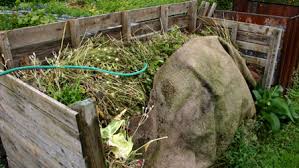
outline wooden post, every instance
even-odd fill
[[[210,3],[209,2],[205,2],[204,11],[202,16],[206,16],[209,9]]]
[[[80,136],[83,148],[83,154],[86,160],[87,167],[92,168],[105,168],[104,150],[103,150],[101,138],[99,125],[98,118],[96,112],[96,108],[93,100],[91,99],[86,99],[88,100],[81,101],[71,105],[71,108],[79,113],[77,120],[79,126]]]
[[[163,5],[163,7],[162,5],[160,10],[161,14],[160,19],[161,21],[161,29],[162,33],[164,33],[168,32],[168,7],[167,5]]]
[[[208,17],[212,17],[217,6],[217,3],[213,3],[211,8],[207,16]]]
[[[7,68],[12,68],[13,66],[13,58],[12,56],[10,44],[7,36],[7,32],[3,32],[1,33],[0,34],[0,45],[1,51],[3,55],[4,59],[4,65],[5,63]]]
[[[203,16],[203,15],[205,8],[205,1],[201,1],[201,3],[198,9],[198,16]]]
[[[197,15],[197,2],[196,0],[192,0],[190,3],[190,5],[188,13],[190,19],[189,26],[189,32],[193,33],[196,29]]]
[[[269,50],[267,56],[267,60],[264,72],[263,82],[263,86],[270,89],[273,83],[276,65],[277,65],[277,59],[280,45],[282,34],[282,30],[272,30],[271,38],[270,39]]]
[[[231,39],[234,43],[236,43],[237,37],[238,28],[238,24],[236,24],[232,25]]]
[[[80,27],[79,20],[77,19],[73,19],[68,21],[70,27],[71,39],[72,47],[74,48],[78,48],[80,46],[81,40],[80,31]]]
[[[123,36],[126,40],[130,40],[132,35],[131,34],[131,25],[129,15],[127,11],[123,11],[125,12],[122,12],[122,32]]]

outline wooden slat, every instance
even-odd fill
[[[198,16],[203,16],[205,9],[205,1],[201,1],[201,3],[198,9]]]
[[[42,149],[43,145],[48,145],[46,144],[39,144],[31,140],[33,139],[30,134],[23,134],[27,132],[19,129],[21,128],[16,128],[7,123],[0,120],[0,131],[3,138],[3,142],[6,150],[8,159],[13,161],[17,163],[21,163],[23,168],[25,167],[28,168],[52,167],[59,168],[84,168],[84,164],[77,165],[75,162],[80,162],[79,158],[74,158],[73,160],[69,159],[72,156],[69,156],[70,153],[66,151],[59,151],[64,153],[64,157],[55,154],[55,149],[50,149],[56,146],[52,146],[47,150]],[[84,163],[82,156],[81,163]]]
[[[59,22],[57,23],[56,23],[45,25],[38,26],[19,29],[15,29],[7,32],[8,33],[7,35],[11,45],[12,50],[13,49],[20,48],[26,46],[32,45],[33,44],[37,44],[41,43],[54,41],[61,40],[61,39],[64,33],[64,29],[66,25],[66,31],[64,36],[67,38],[70,37],[70,32],[68,27],[65,23],[66,22]]]
[[[189,32],[193,33],[196,29],[197,15],[197,2],[196,0],[192,0],[190,3],[189,9],[188,12],[189,20],[190,18],[189,25]]]
[[[162,29],[160,20],[156,19],[158,20],[153,20],[145,22],[137,23],[139,24],[132,25],[131,32],[132,30],[132,36],[138,36],[143,35],[154,32],[159,31]]]
[[[104,150],[102,144],[99,125],[98,116],[97,116],[95,103],[92,99],[88,99],[83,101],[75,103],[76,104],[71,105],[71,108],[79,112],[79,114],[77,120],[79,125],[80,133],[80,137],[83,147],[83,153],[86,159],[87,163],[87,167],[92,168],[104,168],[105,166],[105,159]]]
[[[73,49],[74,48],[78,48],[80,45],[81,39],[80,28],[80,24],[78,19],[73,19],[68,21],[70,26],[69,25],[70,29],[71,39]]]
[[[49,42],[35,44],[31,45],[25,46],[24,47],[12,50],[13,59],[15,67],[16,66],[22,66],[27,64],[23,64],[24,59],[25,59],[34,54],[32,53],[35,53],[36,57],[40,60],[44,60],[46,56],[47,57],[53,57],[53,53],[58,53],[61,47],[61,40],[57,41]],[[65,38],[64,41],[63,47],[64,47],[68,46],[71,42],[71,39],[69,38]]]
[[[210,4],[209,2],[205,2],[204,11],[202,16],[206,16],[208,13],[209,8]]]
[[[100,31],[113,27],[116,27],[121,25],[121,12],[115,12],[117,13],[106,14],[98,16],[89,17],[85,18],[81,18],[79,19],[80,27],[80,32],[81,36],[87,33],[96,34]]]
[[[231,33],[231,40],[234,42],[238,41],[237,40],[238,28],[238,24],[234,24],[236,25],[232,26]]]
[[[250,43],[242,41],[237,41],[238,46],[243,49],[248,50],[257,51],[263,53],[268,53],[269,51],[269,46],[260,45],[258,44]]]
[[[187,14],[187,13],[189,9],[189,4],[190,2],[188,1],[186,2],[175,4],[173,4],[169,5],[169,16],[181,14]]]
[[[1,110],[0,119],[10,125],[14,127],[25,135],[32,136],[28,138],[35,138],[30,141],[43,143],[42,147],[52,146],[52,150],[58,154],[63,155],[60,149],[64,149],[65,152],[70,151],[74,152],[76,154],[82,154],[82,150],[80,149],[79,134],[74,134],[68,130],[65,129],[63,125],[58,121],[47,114],[44,110],[33,105],[25,99],[20,97],[12,91],[1,85],[0,87],[1,95],[1,107],[0,105]]]
[[[259,65],[263,67],[267,66],[266,65],[266,61],[267,63],[266,59],[256,57],[244,55],[243,56],[246,60],[247,64],[248,63]]]
[[[212,17],[217,6],[217,3],[213,3],[207,16],[208,17]]]
[[[278,54],[281,40],[282,34],[282,30],[273,30],[272,35],[270,42],[270,47],[267,59],[266,67],[265,68],[265,72],[264,74],[265,78],[263,81],[264,85],[266,88],[270,88],[272,85],[274,81],[274,76],[275,70],[277,63]]]
[[[11,45],[8,38],[7,33],[8,32],[3,32],[1,33],[0,34],[0,48],[3,55],[4,62],[3,62],[6,66],[8,68],[12,68],[14,66],[13,61],[13,57],[11,51]]]
[[[128,11],[128,14],[131,20],[131,22],[139,22],[146,21],[150,20],[157,19],[160,17],[160,7],[151,7],[149,8],[144,8],[132,10]]]
[[[239,25],[239,29],[240,31],[251,32],[255,32],[255,33],[264,35],[269,36],[271,35],[271,27],[269,26],[259,25],[247,23],[240,22],[229,20],[227,20],[216,18],[201,17],[199,21],[203,20],[205,25],[215,26],[216,25],[220,25],[231,28],[233,25],[237,24]]]
[[[169,29],[173,27],[174,26],[178,26],[180,28],[188,28],[189,18],[188,16],[179,16],[175,17],[169,17],[169,23],[168,27]]]
[[[245,41],[248,42],[262,45],[266,45],[266,46],[270,44],[270,38],[271,37],[260,34],[257,34],[253,32],[238,31],[237,38],[237,40],[241,41]]]
[[[161,17],[160,15],[161,27],[161,32],[165,33],[166,32],[168,31],[168,6],[164,5],[162,7],[161,5],[160,11],[161,15],[160,13]]]
[[[70,131],[68,132],[73,132],[73,134],[77,134],[79,133],[77,124],[76,119],[76,115],[78,115],[78,113],[70,109],[64,105],[57,101],[42,93],[36,89],[20,80],[16,78],[9,75],[5,75],[7,76],[1,76],[0,79],[0,85],[2,85],[15,92],[18,96],[23,98],[27,100],[29,102],[38,107],[41,107],[47,114],[48,115],[52,117],[64,125],[64,129]]]

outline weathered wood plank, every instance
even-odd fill
[[[78,48],[80,46],[81,40],[80,28],[80,24],[78,19],[71,19],[73,20],[69,20],[68,22],[70,26],[69,25],[70,29],[71,39],[73,49],[74,48]]]
[[[122,23],[121,17],[122,13],[120,12],[115,12],[117,13],[106,14],[98,16],[83,18],[77,19],[79,20],[80,28],[80,34],[81,36],[85,34],[97,34],[99,31],[111,28],[112,27],[120,26]]]
[[[197,2],[196,0],[192,0],[190,3],[189,9],[188,11],[188,15],[190,20],[189,22],[189,26],[188,28],[190,33],[191,31],[191,33],[195,32],[196,28],[197,16]]]
[[[45,143],[42,147],[52,146],[52,150],[57,151],[57,154],[63,155],[60,149],[64,149],[65,152],[70,151],[81,154],[82,150],[80,149],[79,134],[75,134],[71,131],[64,128],[64,125],[50,116],[41,108],[36,107],[26,100],[20,97],[12,91],[6,88],[7,87],[0,86],[1,93],[0,98],[1,105],[0,106],[1,111],[0,118],[7,123],[14,127],[21,132],[25,130],[24,135],[35,137],[36,138],[30,141],[35,142]]]
[[[174,4],[169,5],[169,16],[181,14],[187,14],[188,11],[190,6],[189,4],[190,2],[188,1],[186,2]]]
[[[204,11],[202,16],[206,16],[208,12],[210,4],[209,2],[205,2]]]
[[[203,20],[205,25],[214,26],[216,25],[223,26],[231,28],[233,25],[238,24],[239,26],[239,30],[241,31],[250,32],[254,32],[258,34],[262,34],[268,36],[272,35],[271,34],[271,27],[269,26],[259,25],[247,23],[240,22],[229,20],[227,20],[216,18],[201,17],[199,20],[199,21]]]
[[[207,16],[208,17],[212,17],[214,13],[217,6],[217,3],[213,3]]]
[[[8,32],[3,32],[1,33],[0,34],[0,48],[3,55],[4,62],[3,60],[3,62],[7,68],[12,68],[14,66],[13,61],[13,57],[11,51],[11,45],[8,38],[7,33]]]
[[[169,23],[168,27],[169,29],[175,26],[178,26],[180,28],[188,28],[189,18],[190,17],[186,16],[182,15],[183,16],[169,17]]]
[[[62,167],[71,168],[80,168],[85,165],[78,165],[74,164],[74,160],[70,160],[66,158],[69,153],[65,151],[65,157],[61,157],[59,155],[55,155],[55,151],[50,148],[46,151],[41,148],[42,146],[32,141],[31,135],[23,134],[19,131],[25,131],[19,129],[21,128],[16,128],[10,125],[10,123],[3,122],[3,120],[0,120],[0,130],[4,145],[7,152],[7,157],[11,160],[15,162],[22,163],[22,167],[34,168],[47,167],[54,167],[58,168]],[[59,161],[55,160],[59,158]],[[50,147],[55,147],[54,145]],[[83,156],[82,158],[81,160],[83,160]]]
[[[15,29],[7,32],[7,35],[11,45],[12,50],[13,49],[20,48],[25,46],[29,46],[29,45],[42,43],[46,42],[53,41],[61,40],[64,33],[64,29],[66,25],[66,31],[64,36],[65,38],[69,38],[70,36],[70,32],[68,26],[65,22],[59,22],[57,23],[50,24],[46,25],[43,25],[32,27],[23,28],[19,29]]]
[[[160,20],[156,19],[158,20],[153,20],[145,22],[138,23],[134,25],[133,24],[131,29],[133,37],[136,36],[147,36],[148,32],[149,33],[157,32],[161,30],[161,24]],[[180,15],[182,16],[177,15],[179,16],[172,16],[168,18],[168,30],[175,26],[177,26],[180,28],[186,28],[188,27],[189,17],[185,15]]]
[[[0,84],[15,92],[18,96],[23,98],[34,105],[43,109],[50,116],[54,118],[65,125],[65,129],[72,131],[76,134],[79,133],[78,130],[78,126],[76,121],[76,117],[78,113],[70,109],[64,105],[44,94],[39,91],[31,86],[16,78],[9,75],[4,76],[0,77]]]
[[[83,101],[75,103],[76,104],[71,105],[71,108],[79,112],[78,118],[77,119],[79,126],[80,133],[80,137],[83,147],[83,153],[86,159],[88,167],[91,168],[104,168],[105,166],[105,159],[104,150],[102,144],[99,125],[98,117],[96,113],[96,110],[95,103],[92,99],[88,99]]]
[[[161,32],[162,32],[164,33],[168,31],[168,14],[169,16],[168,12],[169,14],[168,10],[168,6],[164,5],[160,7],[160,14],[161,28]]]
[[[132,10],[128,11],[128,14],[131,20],[131,22],[139,22],[146,21],[150,20],[157,19],[160,17],[160,7],[157,6],[155,7],[144,8]]]
[[[26,65],[24,61],[24,59],[26,59],[34,53],[39,60],[43,60],[47,57],[53,57],[53,53],[58,53],[61,47],[61,40],[57,41],[47,42],[24,46],[24,47],[12,50],[13,59],[14,63],[15,66],[19,66]],[[65,38],[64,41],[63,47],[69,46],[70,42],[71,44],[71,39],[69,38]]]
[[[263,35],[259,34],[257,34],[253,32],[238,31],[237,36],[237,40],[242,41],[244,41],[257,44],[264,45],[268,46],[270,43],[270,37],[268,36]]]
[[[205,7],[205,1],[201,1],[201,3],[198,9],[198,14],[196,15],[200,16],[204,16],[203,13],[204,15]]]
[[[236,24],[232,27],[231,32],[231,40],[234,42],[238,41],[237,40],[238,26],[238,24]]]
[[[263,67],[267,66],[266,65],[266,61],[267,63],[266,59],[256,57],[244,55],[243,56],[246,60],[247,63],[249,63],[262,66]]]
[[[269,46],[260,45],[258,44],[250,43],[242,41],[237,41],[238,46],[243,49],[248,50],[257,51],[263,53],[268,53],[269,51]]]
[[[270,42],[270,47],[267,59],[264,76],[265,76],[265,80],[263,80],[264,84],[265,87],[270,88],[272,85],[274,81],[274,77],[275,71],[277,65],[277,61],[280,45],[281,40],[282,36],[282,30],[278,30],[276,29],[272,31],[272,36]]]
[[[154,32],[159,31],[162,29],[160,20],[156,19],[157,20],[154,20],[143,22],[133,25],[132,26],[131,30],[132,32],[132,36],[138,36],[143,35]],[[167,29],[168,31],[168,28]]]

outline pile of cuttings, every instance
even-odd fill
[[[138,41],[124,42],[106,37],[102,36],[95,37],[88,40],[79,48],[73,50],[68,48],[63,50],[52,58],[46,60],[47,64],[52,65],[77,65],[98,67],[102,69],[128,73],[142,69],[144,63],[148,63],[149,66],[146,72],[140,75],[132,77],[120,77],[96,72],[80,70],[60,70],[62,69],[24,71],[15,73],[16,76],[50,96],[64,104],[69,105],[92,97],[96,102],[97,112],[101,122],[101,131],[103,140],[106,145],[105,149],[107,150],[106,159],[110,167],[139,167],[143,164],[139,159],[136,162],[137,150],[133,151],[132,136],[129,136],[126,128],[128,123],[128,117],[142,114],[147,103],[152,86],[154,74],[165,61],[171,55],[187,41],[190,37],[184,34],[177,29],[175,29],[164,35],[157,35],[150,40],[145,42]],[[33,65],[41,65],[41,61],[32,56],[31,59]],[[145,147],[149,146],[146,143]]]

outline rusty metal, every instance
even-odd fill
[[[219,11],[216,13],[217,17],[224,17],[224,18],[238,21],[257,24],[262,25],[266,25],[278,27],[282,28],[285,30],[281,55],[279,69],[279,82],[282,86],[286,87],[290,85],[292,76],[295,70],[297,70],[299,66],[299,7],[287,5],[270,3],[261,2],[257,1],[245,0],[234,0],[234,4],[233,11]]]

